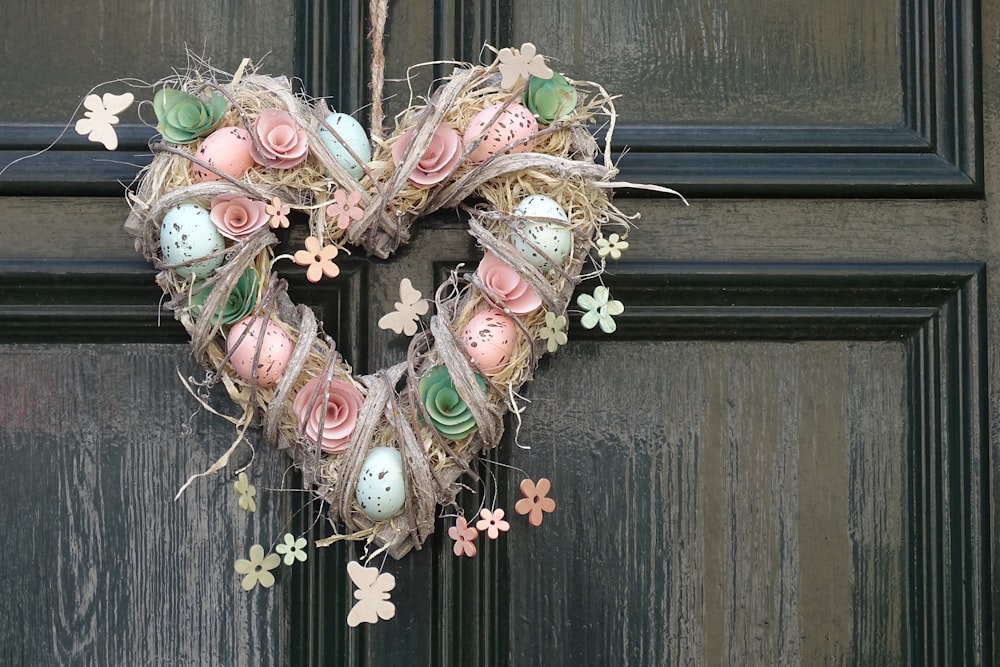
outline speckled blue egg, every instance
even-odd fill
[[[318,131],[320,138],[338,163],[342,165],[355,179],[361,179],[364,175],[364,170],[361,164],[351,155],[351,150],[364,164],[372,159],[371,147],[367,136],[361,124],[350,115],[341,113],[334,113],[325,118],[325,123],[336,132],[337,137],[325,127],[321,125]]]
[[[568,216],[556,201],[546,195],[531,195],[521,201],[515,209],[514,214],[526,219],[519,227],[522,234],[527,237],[547,255],[551,262],[534,248],[519,234],[515,234],[512,239],[512,244],[527,261],[544,272],[554,268],[553,262],[560,266],[570,254],[573,246],[572,230],[554,220],[568,221]]]
[[[364,513],[370,518],[377,521],[388,519],[400,512],[405,504],[405,486],[400,452],[396,448],[386,447],[374,447],[366,457],[356,486],[356,498]]]
[[[160,247],[164,263],[177,264],[204,257],[225,248],[225,240],[211,220],[209,211],[194,204],[182,204],[169,210],[164,217],[160,232]],[[178,267],[173,270],[183,278],[193,276],[199,279],[208,277],[213,271],[224,263],[225,257],[220,256],[203,260],[187,266]]]

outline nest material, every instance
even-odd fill
[[[223,124],[244,126],[251,131],[259,111],[272,108],[286,110],[310,137],[309,159],[293,169],[252,168],[244,178],[196,184],[190,174],[194,157],[197,146],[152,145],[155,156],[130,200],[132,211],[124,226],[135,236],[137,249],[161,270],[156,279],[170,299],[168,306],[190,334],[195,358],[208,369],[211,381],[223,383],[244,414],[237,421],[240,434],[259,419],[266,442],[288,451],[310,488],[328,503],[330,522],[347,530],[336,538],[372,538],[397,558],[422,544],[433,530],[437,504],[454,504],[460,475],[471,472],[472,460],[499,443],[513,394],[530,378],[546,344],[538,338],[547,311],[564,314],[591,248],[604,224],[628,225],[630,220],[611,204],[609,195],[615,173],[606,146],[604,164],[594,163],[600,150],[586,126],[602,119],[613,127],[615,115],[612,99],[596,84],[575,82],[580,101],[573,114],[539,130],[531,153],[502,152],[478,165],[463,158],[449,178],[430,188],[416,188],[406,178],[424,152],[440,122],[462,133],[473,115],[491,105],[517,102],[524,90],[502,91],[496,64],[458,68],[423,106],[411,107],[397,117],[395,133],[385,140],[375,139],[375,152],[359,183],[329,153],[317,134],[329,112],[324,103],[292,93],[287,79],[250,74],[225,83],[197,73],[161,82],[192,94],[207,90],[226,96],[231,105]],[[225,327],[209,317],[193,318],[188,304],[193,285],[161,262],[158,234],[164,213],[177,204],[192,202],[208,207],[213,197],[234,191],[265,202],[276,196],[293,209],[309,215],[310,233],[325,243],[357,245],[383,259],[408,240],[413,221],[438,209],[462,207],[469,215],[469,230],[484,250],[490,250],[527,279],[542,298],[543,308],[525,316],[510,315],[518,329],[518,342],[508,366],[488,380],[485,396],[477,387],[474,367],[457,339],[470,319],[483,309],[504,304],[472,275],[453,275],[438,289],[428,331],[413,338],[406,360],[371,375],[356,377],[307,307],[293,304],[285,294],[285,282],[272,272],[274,235],[266,228],[224,250],[227,260],[206,282],[214,287],[200,312],[215,313],[245,269],[253,266],[259,277],[257,313],[280,323],[296,346],[281,383],[267,390],[239,379],[227,362]],[[315,375],[352,382],[366,398],[349,446],[343,453],[327,454],[301,433],[291,406],[296,393]],[[547,194],[567,212],[574,239],[572,257],[547,274],[528,263],[512,245],[519,221],[512,213],[519,201],[532,194]],[[389,520],[373,522],[355,502],[355,485],[368,450],[385,444],[401,450],[407,494],[404,511]],[[477,432],[458,441],[446,440],[426,424],[416,384],[423,373],[443,362],[478,424]],[[342,230],[326,218],[326,208],[337,188],[361,191],[365,218]],[[391,159],[392,144],[408,129],[414,133],[398,168]],[[225,466],[227,453],[210,470]]]

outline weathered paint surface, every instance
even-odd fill
[[[501,461],[553,479],[557,510],[537,529],[520,528],[499,545],[484,545],[478,562],[455,561],[441,529],[425,550],[389,567],[399,581],[395,621],[351,632],[342,624],[351,594],[342,588],[344,551],[325,555],[294,604],[310,607],[316,662],[358,664],[909,664],[910,626],[903,601],[915,585],[903,560],[912,518],[903,444],[914,426],[908,402],[914,379],[902,342],[647,340],[578,339],[540,367],[519,439],[530,451],[506,444]],[[237,543],[281,529],[275,507],[246,520],[226,483],[197,484],[176,504],[168,500],[187,472],[203,468],[232,434],[227,426],[202,414],[190,421],[193,436],[176,436],[195,408],[176,381],[173,367],[187,363],[183,347],[86,345],[43,347],[4,346],[0,353],[0,446],[10,462],[0,477],[2,524],[11,536],[8,603],[0,614],[0,662],[269,664],[295,652],[283,639],[282,602],[277,595],[245,596],[230,570]],[[601,81],[634,101],[621,103],[627,120],[666,123],[710,120],[728,123],[894,123],[900,101],[897,3],[686,2],[513,3],[513,45],[529,39],[563,60],[570,75]],[[981,1],[984,196],[961,200],[784,200],[782,189],[753,200],[621,200],[622,209],[641,211],[625,262],[983,262],[987,268],[985,307],[988,365],[962,369],[962,387],[987,387],[990,451],[997,460],[1000,299],[997,279],[1000,121],[1000,2]],[[3,98],[0,119],[65,120],[33,95],[40,88],[68,100],[81,94],[79,83],[135,73],[132,61],[157,46],[145,63],[151,76],[176,63],[183,41],[199,52],[209,29],[238,25],[217,64],[231,69],[240,57],[274,49],[268,70],[290,70],[290,8],[224,2],[157,6],[136,32],[121,12],[150,12],[135,3],[76,3],[113,9],[101,19],[105,41],[95,42],[93,20],[63,13],[55,0],[48,4],[7,2]],[[20,258],[136,258],[120,229],[125,203],[105,198],[15,197],[0,199],[0,271]],[[406,276],[426,295],[435,285],[434,263],[475,259],[476,252],[460,224],[426,224],[397,262],[372,262],[356,308],[370,321],[353,335],[367,342],[366,372],[400,359],[406,342],[373,326]],[[482,17],[431,10],[430,3],[394,3],[389,32],[390,77],[453,46],[479,53],[446,30]],[[969,644],[982,663],[997,662],[982,609],[1000,601],[997,584],[988,579],[947,584],[972,601]],[[997,536],[995,472],[968,482],[979,520]],[[70,20],[80,53],[54,74],[44,58],[16,54],[14,44],[37,44],[43,53],[66,53]],[[499,466],[500,502],[515,500],[519,476]],[[996,569],[996,549],[977,532],[972,549]],[[924,661],[948,664],[943,642]],[[257,460],[262,476],[283,466]],[[975,89],[955,104],[976,104]],[[111,45],[124,32],[125,50]]]

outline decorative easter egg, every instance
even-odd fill
[[[250,382],[253,375],[254,359],[259,337],[262,341],[257,361],[257,386],[263,388],[275,387],[280,380],[291,357],[294,346],[284,330],[277,324],[264,318],[251,316],[234,325],[227,336],[227,349],[230,354],[230,361],[237,375],[245,381]],[[240,340],[245,330],[247,334]]]
[[[250,134],[245,128],[232,126],[216,130],[204,140],[195,153],[195,157],[204,162],[237,179],[242,178],[255,163],[251,155],[252,140]],[[220,176],[192,162],[192,175],[197,182],[208,182],[222,180]]]
[[[325,122],[337,135],[321,125],[318,131],[321,140],[331,153],[336,161],[344,167],[355,179],[361,179],[364,175],[362,164],[370,161],[372,157],[371,147],[367,136],[361,124],[352,116],[342,113],[333,113],[326,117]],[[360,163],[352,156],[351,151],[360,159]]]
[[[517,331],[514,322],[499,309],[490,309],[477,314],[468,322],[461,336],[462,343],[466,351],[484,374],[491,376],[503,370],[509,363],[516,344]]]
[[[543,271],[549,271],[556,265],[561,265],[570,254],[573,246],[573,238],[571,229],[555,221],[560,220],[568,222],[568,216],[554,199],[544,195],[532,195],[520,201],[513,214],[526,219],[518,228],[520,233],[515,233],[512,238],[512,244],[530,263]],[[526,241],[525,236],[549,258],[542,255]]]
[[[517,143],[509,152],[518,153],[531,151],[536,143],[533,137],[538,131],[537,121],[527,107],[513,102],[500,112],[503,104],[497,104],[487,107],[472,117],[462,139],[467,149],[471,148],[475,141],[481,137],[481,141],[467,158],[473,163],[480,163],[509,147]],[[491,122],[495,115],[497,120]]]
[[[356,487],[356,498],[364,513],[370,518],[376,521],[384,520],[396,515],[402,510],[405,502],[405,484],[403,474],[401,455],[397,449],[389,447],[375,447],[370,450],[363,463]]]
[[[209,211],[194,204],[181,204],[169,210],[164,216],[160,230],[160,245],[163,261],[168,264],[178,264],[201,258],[224,249],[225,240],[211,220]],[[180,276],[185,278],[193,276],[200,279],[208,276],[226,260],[221,255],[172,269]]]

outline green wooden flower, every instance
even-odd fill
[[[286,566],[291,566],[297,561],[303,562],[307,560],[307,553],[305,549],[308,543],[305,537],[300,537],[296,539],[294,535],[286,533],[283,538],[283,543],[276,546],[275,550],[278,554],[283,556],[283,561]]]
[[[545,79],[534,76],[530,78],[525,96],[525,105],[540,122],[551,123],[561,117],[571,114],[575,109],[577,102],[577,91],[560,73],[554,72],[551,78]]]
[[[591,329],[597,326],[606,333],[610,334],[615,332],[616,326],[613,316],[623,314],[624,306],[621,301],[612,299],[608,288],[602,285],[595,288],[593,295],[583,294],[577,298],[578,305],[585,310],[581,323],[584,328]]]
[[[163,88],[155,94],[153,102],[154,111],[158,120],[157,129],[166,141],[178,144],[188,144],[209,133],[221,120],[227,109],[228,104],[225,98],[218,95],[212,94],[207,102],[201,98],[172,88]]]
[[[246,269],[236,282],[223,305],[215,311],[212,317],[213,324],[218,324],[220,312],[223,325],[231,325],[243,319],[252,313],[256,304],[257,292],[257,275],[254,269]],[[214,286],[193,293],[190,300],[192,317],[199,318],[204,304],[214,288]]]
[[[420,379],[418,386],[419,394],[434,427],[442,436],[454,440],[458,440],[467,436],[476,431],[478,427],[468,407],[455,388],[446,365],[438,365]],[[485,381],[475,373],[476,381],[485,394],[486,388]]]

